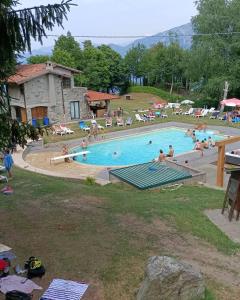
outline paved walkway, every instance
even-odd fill
[[[205,213],[211,221],[212,222],[223,232],[233,241],[237,243],[240,243],[240,221],[236,221],[234,217],[231,222],[228,219],[228,212],[226,209],[224,215],[222,214],[220,209],[215,209],[217,210],[209,210],[205,211]]]
[[[63,163],[58,163],[50,164],[50,158],[56,156],[61,155],[62,146],[65,142],[64,141],[51,144],[47,144],[44,148],[41,142],[35,142],[23,152],[22,150],[15,154],[14,155],[15,164],[31,171],[52,176],[71,178],[83,179],[89,176],[95,177],[98,183],[103,184],[109,183],[108,169],[106,167],[85,165],[73,162],[69,164]],[[188,166],[204,171],[207,175],[207,185],[215,188],[216,174],[216,165],[213,164],[217,162],[217,148],[213,148],[205,151],[203,157],[201,157],[198,151],[192,151],[176,157],[177,162],[185,164],[186,159],[188,162]],[[169,123],[153,124],[148,126],[124,130],[105,134],[96,142],[100,142],[104,140],[113,139],[125,136],[135,135],[141,133],[164,128],[172,127],[185,128],[193,128],[193,125],[184,123],[174,122],[167,122]],[[233,136],[240,135],[240,129],[220,126],[209,126],[208,129],[218,131],[222,134],[229,136]],[[77,146],[79,146],[82,139],[75,139],[67,141],[67,143],[70,148]],[[240,142],[227,146],[225,150],[230,151],[240,147]],[[226,175],[225,180],[225,187],[228,179]]]

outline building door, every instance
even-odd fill
[[[31,109],[32,117],[32,119],[36,119],[39,120],[43,119],[43,118],[48,116],[48,108],[44,106],[38,106],[40,107],[35,107]]]
[[[26,123],[27,123],[27,118],[26,109],[18,106],[15,107],[16,113],[16,118],[19,122]]]
[[[74,101],[70,102],[70,109],[71,115],[71,119],[80,119],[80,112],[79,101]]]

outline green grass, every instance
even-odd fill
[[[223,202],[224,192],[203,187],[185,186],[176,191],[140,191],[123,184],[112,184],[102,187],[93,183],[66,180],[35,174],[14,168],[14,178],[11,183],[14,189],[14,194],[10,196],[1,196],[0,205],[1,224],[0,233],[0,241],[12,247],[18,258],[19,263],[23,262],[31,255],[39,256],[47,266],[47,273],[41,285],[46,287],[51,279],[57,277],[90,282],[95,287],[101,285],[105,300],[118,299],[134,299],[134,291],[138,288],[143,276],[144,268],[148,255],[171,255],[170,251],[160,248],[158,231],[148,231],[148,226],[153,226],[153,220],[161,220],[177,230],[179,236],[193,235],[209,243],[225,254],[231,254],[239,249],[239,245],[232,242],[204,216],[203,210],[213,208],[220,208]],[[211,292],[207,292],[207,299],[214,299]],[[167,239],[172,239],[172,233]],[[192,250],[186,249],[187,253]]]
[[[149,86],[133,86],[129,88],[128,92],[131,93],[146,93],[158,96],[163,99],[163,100],[176,102],[178,100],[183,100],[184,98],[183,96],[176,94],[173,93],[171,96],[170,93],[161,89]]]

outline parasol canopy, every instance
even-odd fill
[[[226,106],[233,107],[240,106],[240,100],[236,98],[231,98],[233,99],[227,99],[223,100],[220,102],[222,106]]]
[[[181,104],[194,104],[194,101],[190,100],[186,100],[188,99],[181,101]]]

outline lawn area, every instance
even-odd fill
[[[193,124],[197,124],[201,122],[205,122],[209,125],[225,126],[229,126],[237,128],[240,128],[240,124],[229,124],[223,121],[219,120],[209,119],[209,116],[202,119],[195,118],[191,116],[177,115],[177,116],[172,114],[172,110],[166,110],[167,115],[168,113],[168,118],[164,119],[160,118],[156,118],[154,121],[145,123],[136,121],[135,114],[137,110],[145,110],[150,108],[152,104],[156,101],[164,101],[164,99],[158,96],[153,94],[143,93],[130,93],[133,100],[126,100],[124,95],[118,100],[113,100],[111,103],[111,110],[113,111],[117,109],[118,107],[122,107],[124,114],[124,120],[131,116],[133,120],[133,124],[127,128],[134,128],[142,126],[147,126],[153,124],[169,122],[173,121],[186,123]],[[45,143],[62,141],[69,140],[75,138],[79,138],[86,137],[87,134],[78,128],[78,123],[72,123],[69,127],[75,131],[73,135],[59,136],[49,134],[44,136]],[[121,127],[115,126],[101,130],[99,134],[102,134],[110,132],[115,131],[125,130],[127,126]],[[98,121],[99,124],[105,126],[105,122],[103,119]],[[91,122],[85,122],[89,125]],[[186,107],[186,111],[187,111],[189,107]]]
[[[200,266],[205,278],[209,289],[206,299],[224,299],[233,300],[239,291],[239,287],[232,285],[236,271],[240,266],[240,260],[235,253],[239,251],[240,246],[232,242],[207,219],[203,213],[205,209],[221,207],[224,195],[222,191],[214,190],[203,187],[189,187],[185,186],[173,191],[166,190],[140,191],[123,184],[111,184],[103,187],[96,185],[89,185],[85,182],[66,180],[35,174],[15,168],[14,173],[14,178],[11,183],[14,189],[14,194],[10,196],[1,196],[0,203],[1,226],[0,231],[0,241],[12,247],[18,258],[18,263],[22,263],[31,255],[41,257],[48,271],[40,283],[45,289],[53,278],[62,278],[89,282],[91,286],[85,299],[93,300],[100,299],[112,300],[135,299],[135,292],[143,278],[144,268],[147,258],[151,255],[169,255],[183,259]],[[222,271],[224,276],[218,276]]]

